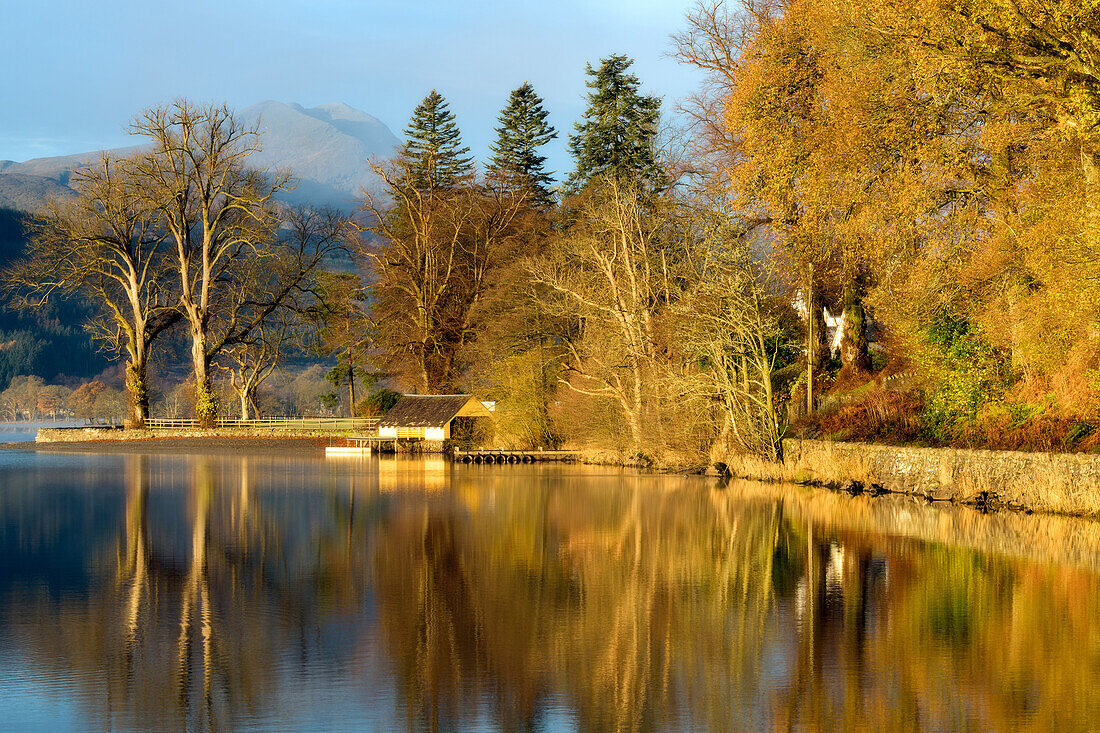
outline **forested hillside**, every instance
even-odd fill
[[[109,364],[108,356],[98,349],[82,326],[89,312],[80,301],[70,300],[51,301],[43,308],[30,312],[17,312],[7,308],[0,310],[0,390],[6,389],[15,375],[36,375],[53,382],[87,379],[104,370]],[[24,252],[25,240],[23,224],[26,213],[0,208],[0,268],[6,267]]]

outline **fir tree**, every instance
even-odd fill
[[[496,128],[497,140],[490,148],[493,154],[488,166],[489,174],[506,179],[515,179],[519,184],[531,187],[534,199],[541,204],[549,204],[551,200],[549,188],[553,180],[552,173],[543,169],[547,157],[538,153],[538,149],[557,136],[556,130],[545,121],[549,114],[543,107],[543,100],[526,81],[522,86],[513,91],[506,106],[497,117],[501,125]]]
[[[472,158],[468,156],[470,148],[462,146],[460,131],[444,97],[433,89],[415,109],[408,125],[405,130],[406,142],[398,152],[398,159],[405,171],[404,181],[418,189],[427,190],[441,188],[450,188],[473,171]]]
[[[598,70],[586,64],[586,73],[591,77],[589,81],[588,107],[582,121],[575,124],[575,134],[571,135],[569,147],[577,163],[576,171],[569,178],[568,185],[571,190],[581,190],[596,177],[607,174],[625,182],[641,184],[645,187],[660,188],[663,182],[663,174],[654,152],[660,113],[660,97],[639,94],[640,83],[636,75],[625,73],[634,60],[622,55],[613,55],[602,60]]]

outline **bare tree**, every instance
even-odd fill
[[[279,210],[272,197],[293,185],[287,174],[256,171],[248,166],[248,156],[261,148],[258,129],[244,125],[226,106],[198,106],[181,99],[170,106],[146,110],[133,125],[134,132],[151,138],[154,150],[132,162],[131,168],[140,182],[148,206],[159,212],[172,247],[179,288],[178,308],[188,328],[196,393],[196,415],[202,423],[211,424],[217,415],[216,399],[211,388],[210,366],[224,349],[256,342],[255,331],[281,308],[298,309],[316,291],[315,276],[327,256],[346,247],[353,233],[345,219],[335,212],[309,209]]]
[[[280,319],[270,319],[259,326],[248,340],[237,343],[225,349],[221,356],[221,366],[228,374],[231,387],[237,395],[240,405],[240,418],[245,421],[259,417],[255,397],[261,384],[268,379],[277,367],[284,354],[284,348],[291,342],[290,323],[290,314],[283,312]]]
[[[571,390],[589,396],[610,399],[620,407],[629,427],[634,448],[643,447],[646,422],[653,412],[658,372],[656,359],[661,349],[657,325],[668,304],[678,297],[681,287],[676,238],[670,235],[669,201],[665,197],[654,201],[630,185],[609,177],[596,186],[574,213],[575,220],[570,230],[551,245],[548,256],[531,262],[531,276],[552,294],[548,306],[556,314],[573,318],[583,325],[581,338],[567,341],[571,356],[562,383]]]
[[[173,308],[176,290],[170,273],[166,268],[166,235],[158,209],[149,203],[141,181],[132,174],[132,168],[146,164],[144,153],[119,159],[105,153],[97,166],[74,171],[69,183],[77,192],[76,198],[68,201],[52,200],[33,221],[27,257],[6,272],[5,281],[18,295],[23,307],[36,307],[57,294],[80,294],[94,303],[99,315],[92,324],[93,333],[105,342],[113,352],[127,354],[126,385],[129,396],[129,418],[132,425],[142,427],[148,415],[147,366],[152,342],[181,317]]]
[[[259,131],[240,122],[227,106],[198,106],[184,99],[170,105],[149,109],[139,115],[131,130],[153,142],[150,152],[131,161],[128,167],[139,184],[146,208],[158,212],[172,246],[179,289],[179,309],[188,328],[196,393],[196,417],[209,424],[217,415],[217,403],[211,388],[209,369],[213,358],[225,344],[211,339],[211,324],[223,300],[218,296],[240,260],[268,255],[273,245],[277,218],[272,199],[277,192],[287,189],[290,182],[287,174],[270,175],[247,167],[248,156],[260,149]]]
[[[388,207],[367,194],[364,206],[372,239],[367,242],[362,252],[375,277],[375,310],[379,317],[379,334],[387,361],[412,372],[410,381],[426,394],[452,389],[457,375],[456,355],[473,336],[472,318],[488,284],[488,272],[499,264],[514,224],[528,203],[528,193],[496,181],[479,185],[467,180],[454,186],[421,188],[412,185],[409,164],[400,160],[387,165],[372,164],[394,202]]]
[[[278,231],[276,242],[261,256],[242,258],[224,273],[209,323],[207,343],[212,359],[221,359],[223,367],[229,369],[231,384],[241,400],[242,420],[255,410],[254,392],[272,373],[288,348],[308,341],[301,321],[316,311],[327,275],[322,268],[326,258],[338,252],[346,252],[350,240],[355,233],[346,218],[334,210],[300,207],[283,212],[283,228]]]
[[[739,448],[774,461],[781,460],[785,421],[780,417],[779,400],[774,384],[784,334],[769,302],[770,298],[748,269],[729,265],[714,267],[678,307],[684,323],[680,329],[681,347],[699,365],[682,384],[687,394],[720,405],[723,416],[716,452],[724,452],[728,437]]]

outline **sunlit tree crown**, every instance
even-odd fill
[[[576,169],[569,179],[569,187],[574,190],[582,189],[596,177],[611,176],[625,182],[637,183],[659,188],[664,177],[655,153],[660,115],[660,97],[639,94],[640,80],[626,71],[634,60],[622,55],[613,55],[602,60],[598,68],[587,65],[588,106],[583,119],[575,124],[575,133],[570,136],[569,148],[576,161]]]
[[[450,111],[445,98],[433,89],[415,109],[408,125],[404,131],[407,140],[397,154],[406,169],[406,182],[420,189],[449,188],[474,171],[469,148],[462,145],[461,136],[454,114]]]

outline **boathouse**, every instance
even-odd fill
[[[389,438],[415,440],[447,440],[458,437],[456,433],[470,434],[471,426],[491,424],[494,416],[485,405],[470,394],[453,395],[404,395],[378,422],[378,434],[381,439]]]

